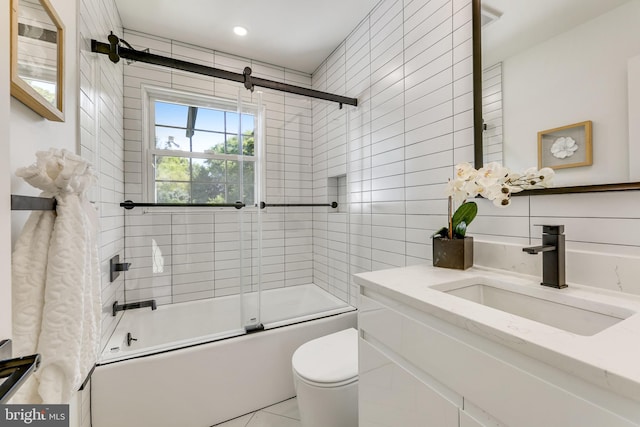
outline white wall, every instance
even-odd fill
[[[8,123],[1,125],[2,139],[10,143],[4,144],[0,156],[1,167],[7,175],[2,181],[4,195],[1,209],[6,220],[0,221],[4,231],[0,230],[0,234],[11,237],[3,242],[0,252],[3,262],[0,266],[4,280],[0,283],[0,338],[10,334],[11,322],[6,320],[6,316],[10,316],[11,290],[9,246],[16,240],[30,212],[10,212],[8,194],[38,195],[39,191],[14,175],[15,169],[35,163],[35,152],[52,148],[63,148],[75,153],[79,152],[77,133],[78,125],[78,81],[77,24],[78,5],[76,1],[52,0],[51,4],[65,26],[65,51],[64,70],[65,74],[63,100],[65,119],[62,123],[45,120],[14,98],[10,98],[8,90],[9,75],[5,66],[9,61],[9,44],[4,35],[8,35],[9,8],[3,8],[0,14],[6,25],[2,25],[3,33],[0,42],[6,47],[0,74],[2,107],[0,105],[0,117],[8,118]],[[70,408],[70,426],[80,426],[81,394],[72,396]]]
[[[7,237],[11,234],[10,226],[11,222],[10,199],[10,167],[9,160],[11,146],[5,141],[9,141],[9,130],[10,122],[9,118],[10,90],[10,59],[8,53],[10,49],[9,23],[10,18],[9,7],[2,7],[0,11],[0,22],[4,23],[0,28],[0,51],[5,53],[0,56],[0,139],[6,143],[0,145],[0,170],[4,171],[0,177],[0,235],[5,237],[0,243],[0,339],[11,338],[11,240]]]
[[[629,123],[627,97],[628,89],[627,70],[629,58],[640,54],[640,30],[637,24],[640,14],[640,0],[634,0],[608,13],[505,60],[503,64],[504,136],[504,164],[515,170],[522,170],[537,164],[537,132],[589,120],[593,120],[593,166],[559,170],[555,179],[556,185],[575,185],[629,181],[628,154],[628,135]]]
[[[77,51],[76,22],[78,10],[75,1],[53,0],[51,4],[65,26],[65,57],[64,66],[65,70],[63,103],[65,115],[65,121],[61,123],[46,120],[31,110],[15,98],[11,98],[10,105],[10,114],[9,139],[11,147],[10,154],[11,192],[15,194],[28,195],[38,195],[39,191],[14,175],[16,168],[27,166],[35,162],[35,152],[43,150],[47,150],[52,147],[68,150],[75,153],[79,152],[77,142],[77,99],[78,83],[77,64],[78,58]],[[26,212],[13,212],[11,224],[12,241],[15,241],[28,215]]]
[[[16,169],[34,163],[36,159],[35,153],[40,150],[47,150],[52,147],[66,149],[77,153],[76,136],[77,114],[77,88],[76,3],[62,0],[55,0],[50,2],[66,27],[65,40],[65,65],[64,94],[65,122],[61,123],[45,120],[16,99],[9,96],[8,90],[9,72],[3,68],[2,83],[4,89],[5,81],[7,92],[2,92],[3,106],[9,107],[0,115],[7,120],[6,126],[2,126],[2,132],[6,134],[4,140],[9,142],[5,145],[6,153],[0,156],[6,165],[3,169],[7,175],[8,194],[38,195],[39,191],[14,175]],[[15,242],[29,213],[16,211],[7,214],[6,221],[2,221],[3,227],[7,227],[6,233],[1,234],[12,237],[6,241],[7,246]],[[2,11],[4,20],[2,41],[7,43],[3,59],[9,67],[9,47],[8,30],[9,15],[7,7],[6,17]],[[10,287],[10,267],[1,269],[8,279],[2,281],[1,287]],[[9,300],[10,290],[7,290],[7,299],[1,297],[2,303]],[[2,199],[8,211],[8,196]],[[3,262],[10,262],[10,256],[3,256]],[[2,310],[2,316],[11,310]]]

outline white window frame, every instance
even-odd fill
[[[223,160],[248,161],[254,162],[254,194],[256,198],[255,203],[257,203],[258,179],[258,168],[260,163],[258,141],[258,126],[260,110],[257,105],[230,99],[203,95],[185,91],[154,86],[142,85],[141,88],[143,104],[142,108],[143,118],[142,176],[142,193],[144,202],[155,203],[155,190],[154,155],[173,155],[181,157]],[[236,112],[241,108],[241,114],[251,114],[255,117],[254,124],[254,156],[244,156],[246,155],[204,153],[176,150],[163,150],[155,148],[155,101],[171,102],[191,106]]]

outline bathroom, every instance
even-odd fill
[[[330,202],[342,193],[338,177],[348,178],[348,210],[313,210],[313,234],[305,234],[305,219],[298,230],[303,254],[322,254],[304,266],[317,282],[346,304],[356,307],[359,289],[349,276],[359,273],[432,262],[430,236],[446,222],[447,203],[443,190],[455,164],[474,159],[472,72],[471,1],[384,0],[367,8],[327,55],[317,60],[318,67],[306,72],[236,56],[187,40],[167,38],[162,30],[141,32],[123,25],[124,14],[109,0],[59,1],[50,2],[65,25],[65,122],[44,120],[10,95],[9,55],[2,56],[0,117],[5,121],[0,128],[5,143],[2,154],[4,206],[3,236],[12,236],[2,246],[5,279],[0,286],[0,338],[11,335],[11,250],[28,213],[10,211],[8,194],[38,195],[36,190],[14,175],[16,168],[33,163],[35,152],[53,147],[67,149],[96,164],[100,185],[88,194],[100,214],[99,248],[101,265],[103,346],[116,327],[110,308],[115,301],[128,301],[123,283],[129,271],[110,282],[109,261],[114,256],[127,254],[125,234],[136,211],[125,213],[119,202],[141,198],[143,181],[140,158],[142,103],[131,95],[130,87],[146,77],[155,88],[167,80],[174,90],[195,91],[257,105],[259,88],[252,93],[226,82],[140,64],[111,63],[107,57],[90,52],[90,39],[106,42],[110,31],[138,48],[169,56],[174,48],[184,49],[181,59],[197,62],[204,56],[212,59],[209,65],[241,72],[244,66],[251,66],[257,76],[356,98],[359,107],[310,100],[293,95],[271,92],[265,102],[279,103],[283,116],[302,110],[305,136],[287,134],[285,147],[295,150],[298,139],[309,147],[299,164],[311,164],[314,173],[278,183],[279,192],[266,195],[298,194],[294,183],[307,180],[314,193],[302,203]],[[542,260],[520,252],[522,247],[540,243],[540,223],[564,223],[567,242],[567,282],[627,293],[631,300],[640,293],[637,279],[640,238],[637,234],[636,190],[515,196],[506,210],[479,201],[479,214],[469,231],[475,238],[474,264],[539,276]],[[530,154],[523,163],[504,161],[518,171],[537,164],[536,132],[586,120],[594,121],[594,166],[570,168],[555,174],[559,186],[634,183],[640,175],[633,135],[640,134],[631,114],[638,111],[638,95],[631,97],[632,81],[628,88],[603,91],[584,83],[598,103],[583,99],[558,106],[569,113],[563,116],[548,105],[527,105],[527,99],[513,100],[504,95],[504,104],[517,103],[516,112],[505,113],[505,139],[524,141]],[[444,54],[453,58],[456,85],[429,98],[428,82],[436,76],[437,59]],[[77,426],[90,425],[90,387],[86,387],[71,403]],[[167,287],[130,294],[131,301],[156,297],[161,305],[172,291]],[[504,62],[505,88],[510,66],[552,70],[548,62]],[[449,47],[441,51],[429,51],[428,35],[436,28]],[[428,19],[429,7],[446,12],[447,26],[437,27]],[[9,33],[0,37],[5,52],[9,52]],[[598,105],[610,94],[615,107]],[[608,125],[601,109],[608,111],[615,121]],[[623,3],[637,13],[637,0]],[[610,80],[627,81],[626,63],[624,73]],[[290,210],[291,218],[311,212]],[[9,22],[9,10],[0,11],[4,21]],[[582,67],[603,72],[592,63]],[[322,105],[320,116],[311,106]],[[451,126],[451,131],[443,133],[441,126]]]

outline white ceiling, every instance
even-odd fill
[[[312,73],[367,15],[378,0],[115,0],[125,29],[143,32],[304,72]],[[243,26],[249,31],[246,37],[237,37],[232,30],[234,26]]]
[[[483,63],[488,66],[503,60],[517,52],[528,48],[590,20],[631,0],[482,0],[482,6],[503,13],[500,18],[483,28],[482,35]]]

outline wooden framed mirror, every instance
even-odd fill
[[[57,121],[64,121],[63,97],[64,63],[64,26],[48,0],[11,0],[11,95],[48,120]]]

